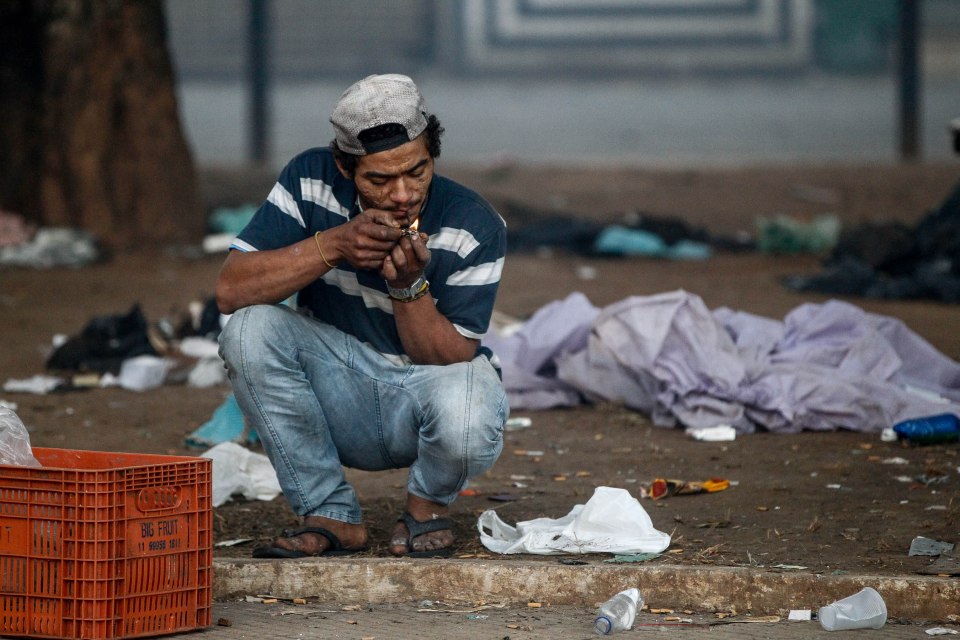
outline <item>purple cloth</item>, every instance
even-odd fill
[[[542,308],[514,336],[488,341],[501,360],[512,410],[578,405],[582,400],[617,402],[650,415],[656,425],[702,428],[728,424],[745,434],[759,428],[782,432],[843,429],[878,432],[903,420],[946,412],[960,414],[960,365],[942,354],[898,320],[868,313],[844,301],[800,305],[781,322],[724,308],[711,313],[700,298],[683,290],[650,296],[631,297],[597,311],[580,293]]]

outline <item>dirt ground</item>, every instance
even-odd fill
[[[931,559],[906,555],[915,535],[960,543],[960,448],[956,444],[918,447],[881,442],[878,435],[846,432],[748,435],[726,443],[693,442],[678,429],[655,429],[645,416],[616,406],[585,406],[574,409],[513,413],[531,418],[532,427],[507,433],[504,454],[491,471],[470,484],[478,495],[461,497],[453,507],[460,556],[487,554],[476,533],[476,517],[492,507],[509,523],[541,516],[559,517],[588,499],[597,485],[624,487],[637,497],[641,486],[658,476],[698,481],[721,476],[735,483],[729,490],[711,494],[642,501],[657,528],[673,535],[669,551],[650,562],[765,567],[769,570],[909,574],[928,568]],[[960,164],[891,167],[764,167],[681,171],[590,168],[581,170],[495,166],[445,171],[484,194],[500,207],[509,201],[604,222],[617,221],[627,210],[676,217],[718,233],[754,232],[756,217],[782,214],[803,218],[831,211],[847,226],[870,220],[916,221],[942,200],[960,175]],[[221,256],[190,257],[182,248],[158,247],[112,257],[108,262],[80,269],[0,269],[0,382],[40,374],[54,334],[77,334],[92,317],[125,312],[138,301],[150,321],[183,318],[188,303],[211,295]],[[815,256],[775,257],[754,252],[718,254],[703,262],[672,262],[645,258],[603,259],[544,252],[508,256],[497,310],[521,318],[574,291],[583,291],[595,305],[681,288],[702,297],[709,307],[727,306],[779,319],[797,305],[826,297],[790,292],[777,282],[782,275],[816,272],[820,263]],[[15,403],[35,446],[198,455],[184,445],[184,437],[208,420],[230,391],[226,388],[199,389],[173,384],[144,393],[107,389],[40,395],[1,393],[0,398]],[[216,541],[250,537],[252,542],[216,549],[217,556],[248,556],[253,546],[297,521],[282,497],[270,502],[235,500],[215,510]],[[848,299],[869,311],[897,317],[951,358],[960,359],[957,308],[937,303]],[[402,506],[405,471],[377,473],[349,472],[362,499],[376,557],[386,555],[385,540]],[[203,185],[210,207],[262,200],[274,177],[261,172],[205,171]],[[584,265],[595,269],[596,278],[582,279]],[[923,478],[946,477],[942,483],[924,484]],[[543,450],[541,457],[522,455],[529,450]],[[886,463],[897,456],[906,464]]]

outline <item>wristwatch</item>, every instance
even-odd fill
[[[418,299],[424,295],[429,291],[429,283],[422,274],[407,288],[393,288],[387,283],[388,294],[393,299],[402,302],[410,302]]]

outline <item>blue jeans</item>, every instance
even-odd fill
[[[291,506],[300,516],[322,516],[353,524],[363,521],[356,494],[345,478],[343,466],[366,470],[409,467],[407,490],[411,494],[439,504],[451,504],[470,477],[483,473],[495,463],[502,449],[502,432],[509,411],[504,388],[494,368],[485,357],[445,366],[396,364],[354,337],[283,305],[258,305],[237,310],[221,333],[220,347],[239,406],[257,432]]]

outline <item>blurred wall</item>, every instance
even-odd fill
[[[273,77],[282,80],[352,75],[398,68],[457,76],[486,75],[586,76],[651,74],[809,71],[868,73],[888,71],[893,56],[897,0],[548,0],[268,0],[272,24],[270,32]],[[244,65],[248,0],[168,0],[166,5],[172,52],[182,79],[213,79],[241,76]],[[959,0],[923,0],[924,32],[931,52],[947,59],[956,54],[960,35]]]

